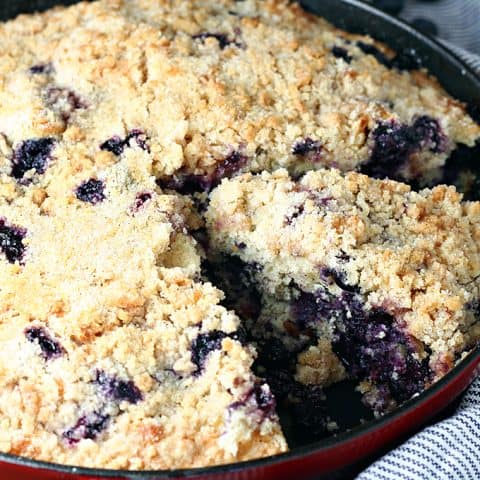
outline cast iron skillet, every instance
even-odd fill
[[[377,456],[395,443],[417,430],[452,403],[467,387],[480,371],[480,347],[477,347],[442,379],[425,392],[389,414],[356,427],[337,436],[311,444],[295,447],[286,454],[237,464],[198,469],[156,472],[135,472],[77,468],[46,463],[7,454],[0,454],[0,478],[23,480],[44,480],[48,479],[75,480],[123,479],[130,480],[151,480],[171,478],[200,478],[238,480],[309,478],[340,478],[344,476],[347,468],[363,459]],[[435,75],[450,94],[480,111],[480,80],[473,71],[451,52],[434,40],[423,35],[408,25],[356,0],[303,0],[305,8],[326,18],[337,26],[351,32],[366,33],[386,43],[398,52],[414,58]],[[0,20],[7,20],[19,14],[41,10],[60,4],[74,4],[77,0],[0,0]]]

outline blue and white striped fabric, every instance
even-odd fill
[[[411,21],[418,18],[425,18],[430,20],[438,27],[438,38],[454,51],[480,74],[480,0],[439,0],[433,3],[430,1],[425,1],[407,0],[405,8],[402,12],[401,17],[407,21]]]
[[[379,460],[357,477],[357,480],[480,480],[480,377],[472,385],[463,399],[456,413],[450,418],[427,428],[413,437],[405,443]]]
[[[406,5],[400,16],[409,22],[417,18],[424,18],[429,19],[434,22],[438,29],[438,34],[441,39],[464,50],[480,55],[480,0],[439,0],[435,1],[407,0]],[[480,59],[477,57],[478,67],[480,67]]]
[[[453,416],[420,432],[405,443],[379,460],[358,476],[356,480],[480,480],[480,377],[470,388]],[[419,17],[431,19],[438,27],[440,39],[480,73],[480,0],[440,0],[436,2],[416,1],[411,0],[406,2],[406,7],[401,16],[408,21]]]

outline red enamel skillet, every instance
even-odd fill
[[[33,480],[61,479],[66,480],[98,480],[103,479],[148,480],[184,478],[194,479],[263,480],[338,478],[350,477],[358,466],[367,459],[375,458],[410,434],[418,430],[454,402],[480,372],[480,347],[477,347],[443,378],[422,394],[407,402],[395,411],[380,418],[371,420],[336,436],[309,445],[295,446],[288,453],[258,460],[224,466],[187,470],[143,472],[113,471],[70,467],[46,463],[6,454],[0,454],[0,479]],[[391,46],[394,50],[418,61],[437,77],[449,93],[480,111],[480,78],[457,57],[437,42],[421,34],[406,24],[356,0],[306,0],[302,2],[308,10],[323,16],[339,27],[352,32],[367,33]],[[12,18],[18,14],[47,8],[59,4],[72,4],[75,0],[60,1],[50,0],[13,0],[0,3],[0,21]],[[358,419],[363,415],[359,410]]]

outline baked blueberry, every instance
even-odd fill
[[[331,268],[325,267],[320,267],[320,275],[322,279],[328,283],[334,282],[340,289],[346,292],[354,293],[358,293],[359,289],[357,286],[350,285],[346,282],[344,273]]]
[[[239,315],[242,320],[252,320],[257,319],[261,309],[261,300],[260,295],[254,284],[252,277],[254,273],[255,266],[249,266],[236,257],[230,256],[231,257],[222,258],[213,263],[206,260],[202,261],[202,274],[210,281],[224,292],[226,296],[223,302],[224,306],[230,310],[234,310]],[[208,252],[208,239],[196,237]],[[237,248],[242,249],[242,243]]]
[[[239,401],[235,402],[228,407],[231,411],[239,408],[253,406],[260,414],[260,422],[268,418],[274,417],[276,413],[276,403],[275,398],[267,384],[257,381],[249,392],[242,398]]]
[[[219,163],[214,172],[210,181],[210,189],[219,184],[223,178],[229,178],[243,168],[247,163],[248,158],[239,151],[235,150],[228,154],[223,161]]]
[[[103,414],[99,412],[92,412],[81,417],[73,427],[61,433],[63,438],[69,446],[73,446],[85,439],[95,440],[107,427],[110,419],[109,415]]]
[[[361,51],[366,54],[374,56],[378,62],[388,68],[392,68],[392,60],[389,58],[380,50],[373,44],[364,42],[359,40],[355,43]]]
[[[191,344],[191,362],[197,367],[195,373],[197,376],[203,369],[207,358],[210,353],[221,348],[223,339],[228,336],[226,333],[218,330],[214,330],[209,332],[199,334]]]
[[[41,348],[42,355],[45,360],[50,360],[61,357],[65,352],[65,351],[59,342],[51,336],[47,330],[43,327],[32,326],[25,329],[25,337],[29,342],[37,344]]]
[[[448,139],[444,134],[438,121],[426,115],[416,117],[412,125],[403,124],[393,120],[380,123],[371,134],[373,142],[370,158],[361,168],[362,173],[379,178],[402,179],[402,168],[407,165],[411,155],[416,152],[426,150],[436,153],[444,152],[448,146]]]
[[[314,324],[318,319],[318,311],[317,300],[315,295],[300,290],[296,298],[292,302],[290,307],[291,311],[292,319],[303,329]]]
[[[134,404],[139,402],[144,398],[139,388],[135,385],[133,381],[123,380],[111,375],[109,375],[102,371],[97,371],[96,374],[95,383],[98,384],[103,395],[110,399],[117,401],[125,401]]]
[[[418,360],[409,339],[395,323],[394,318],[386,312],[379,310],[373,310],[369,312],[357,308],[349,315],[345,315],[338,321],[333,343],[334,350],[353,376],[357,378],[368,378],[387,393],[389,397],[401,403],[424,389],[426,384],[430,381],[431,373],[428,367],[428,357],[424,360]]]
[[[208,174],[202,175],[183,175],[185,174],[175,175],[166,179],[160,179],[158,182],[162,188],[175,190],[180,193],[185,194],[191,194],[204,191],[208,192],[220,183],[222,179],[232,177],[244,167],[245,167],[248,161],[248,157],[235,150],[225,157],[223,161],[219,162],[213,171]]]
[[[26,230],[17,226],[9,225],[5,219],[0,218],[0,249],[6,257],[9,263],[22,262],[26,248],[23,242],[26,235]]]
[[[138,129],[133,129],[135,130],[130,131],[124,139],[119,136],[114,136],[104,142],[100,146],[100,150],[108,151],[112,153],[117,156],[123,155],[125,148],[132,147],[132,141],[140,148],[148,152],[150,151],[147,141],[146,134],[142,131]]]
[[[315,157],[320,155],[322,148],[321,142],[317,140],[313,140],[312,138],[308,137],[298,141],[293,145],[292,150],[293,155],[299,155],[304,156],[312,153]]]
[[[346,63],[351,63],[353,57],[349,54],[348,50],[342,47],[336,45],[332,47],[332,53],[336,58],[343,59]]]
[[[75,192],[77,198],[82,201],[90,204],[95,205],[101,202],[106,198],[104,193],[105,185],[103,181],[93,178],[92,178],[80,184],[77,188]]]
[[[438,153],[444,152],[446,149],[448,138],[444,135],[438,120],[425,115],[422,115],[415,120],[412,126],[413,131],[413,135],[417,142],[419,148],[428,148],[431,152]]]
[[[40,63],[34,65],[30,67],[29,72],[34,75],[38,75],[43,74],[47,75],[53,72],[53,67],[51,63]]]
[[[138,129],[134,129],[128,133],[125,139],[125,146],[131,146],[132,141],[141,149],[145,151],[150,152],[150,148],[148,144],[148,140],[146,135],[143,131]]]
[[[404,48],[398,52],[392,61],[393,67],[399,70],[404,70],[408,71],[413,70],[418,70],[423,68],[423,60],[415,48]]]
[[[125,147],[125,143],[124,139],[123,139],[118,136],[114,136],[104,142],[100,145],[100,149],[104,151],[108,151],[112,153],[117,156],[120,156],[123,152]]]
[[[234,42],[230,41],[227,34],[221,33],[201,32],[201,33],[193,35],[192,37],[194,40],[198,40],[203,41],[208,38],[212,38],[216,39],[219,45],[220,49],[222,49],[222,50]]]
[[[418,149],[418,138],[409,126],[392,120],[380,123],[371,134],[374,143],[368,162],[362,166],[361,172],[374,177],[396,179],[401,176],[400,171],[408,161],[410,155]]]
[[[28,171],[33,170],[38,174],[44,174],[47,168],[48,163],[51,159],[51,154],[55,144],[55,140],[53,138],[46,137],[42,138],[36,138],[27,140],[23,142],[15,149],[12,160],[12,166],[11,175],[18,180],[22,180],[25,175]]]

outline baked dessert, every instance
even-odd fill
[[[26,139],[52,137],[68,152],[68,157],[83,156],[94,162],[114,161],[125,153],[134,142],[146,148],[153,172],[163,185],[185,192],[209,189],[223,177],[242,171],[259,171],[285,167],[295,176],[311,169],[334,166],[344,171],[359,170],[370,175],[402,179],[422,184],[441,180],[446,160],[459,144],[471,148],[480,136],[480,128],[466,112],[464,106],[446,94],[436,80],[419,70],[414,58],[398,55],[368,37],[348,34],[331,26],[326,21],[304,12],[297,4],[281,0],[157,1],[102,0],[55,9],[41,15],[23,16],[0,27],[0,39],[3,49],[0,66],[0,122],[5,141],[16,151]],[[22,112],[22,122],[18,123],[18,112]]]
[[[475,180],[468,159],[478,148],[480,128],[462,103],[451,98],[412,56],[399,55],[369,37],[349,34],[283,0],[194,0],[100,0],[21,17],[0,25],[0,304],[0,451],[43,460],[82,466],[137,470],[206,466],[277,454],[288,449],[284,434],[288,421],[318,438],[335,428],[324,408],[324,388],[345,378],[356,378],[374,410],[381,413],[417,393],[448,370],[477,337],[477,204],[463,204],[451,187],[413,193],[405,184],[375,181],[361,175],[324,171],[328,167],[403,180],[416,187],[449,180],[471,191]],[[334,216],[350,235],[351,243],[331,230],[338,244],[328,252],[313,246],[324,237],[315,229],[304,238],[307,223],[317,228]],[[257,202],[264,202],[253,232],[234,222],[250,214]],[[408,227],[426,242],[439,238],[432,253],[412,239]],[[376,368],[382,360],[395,361],[392,378]],[[386,209],[374,218],[365,218],[365,204]],[[372,357],[365,338],[375,335],[380,339]],[[323,181],[331,184],[332,198],[322,196]],[[272,240],[287,242],[283,252],[272,249]],[[444,237],[448,228],[459,232],[450,242]],[[204,239],[205,210],[209,202],[207,235]],[[217,187],[224,178],[247,174]],[[409,302],[411,291],[425,303]]]
[[[277,372],[289,367],[288,360],[296,362],[296,379],[303,383],[325,386],[348,375],[358,381],[368,403],[378,412],[386,411],[419,393],[449,370],[460,357],[480,340],[478,317],[480,258],[479,237],[480,202],[461,202],[461,195],[452,187],[442,185],[416,193],[407,185],[388,180],[378,180],[353,172],[344,175],[333,169],[308,173],[296,182],[284,170],[256,175],[248,174],[224,182],[211,193],[207,217],[209,245],[212,261],[227,261],[231,255],[241,260],[249,280],[263,296],[258,311],[257,338],[272,337],[283,342],[283,355],[269,351],[269,342],[264,342],[265,357],[270,356],[269,368]]]

